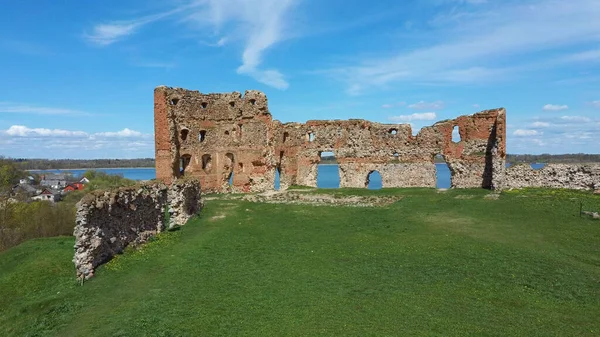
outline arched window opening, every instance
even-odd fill
[[[391,129],[387,132],[392,135],[396,135],[398,133],[398,129],[394,128]]]
[[[461,140],[460,131],[459,126],[454,126],[452,133],[452,141],[455,143],[459,143]]]
[[[201,106],[204,110],[205,108],[206,110],[208,103],[204,102],[202,104],[201,102]]]
[[[377,170],[374,170],[369,172],[366,179],[365,186],[369,189],[375,190],[383,188],[382,187],[382,178],[380,174]]]
[[[254,99],[250,99],[249,102],[251,105],[255,105],[256,104],[256,100]]]
[[[306,138],[308,142],[313,142],[315,139],[315,134],[311,131],[310,131],[306,134]]]
[[[206,173],[210,172],[212,165],[212,159],[210,154],[206,154],[202,156],[202,168]]]
[[[182,177],[185,173],[186,168],[188,167],[191,161],[191,155],[187,154],[186,155],[182,155],[180,158],[180,174]]]
[[[189,133],[189,130],[184,128],[180,132],[181,139],[182,141],[186,141],[187,138]]]
[[[289,133],[288,132],[284,132],[283,135],[283,142],[285,143],[289,137]]]
[[[179,100],[178,98],[173,98],[172,100],[171,98],[170,104],[173,105],[173,106],[178,104]]]
[[[236,102],[232,101],[230,103],[229,101],[229,105],[232,107],[235,107],[235,103]]]
[[[199,140],[200,142],[204,142],[204,141],[206,137],[206,132],[205,130],[201,130],[199,134]]]

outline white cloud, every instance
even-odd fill
[[[472,106],[477,109],[481,108],[480,107],[480,105],[478,104],[473,104]]]
[[[408,115],[402,115],[389,117],[388,119],[392,121],[403,122],[408,122],[422,120],[435,120],[436,118],[436,113],[434,112],[428,112],[424,113],[415,113]]]
[[[534,122],[530,125],[533,127],[540,128],[545,128],[550,126],[550,123],[546,122],[542,122],[538,121],[539,122]]]
[[[569,107],[566,105],[561,105],[547,104],[543,106],[543,110],[548,111],[558,111],[567,110]]]
[[[429,110],[436,110],[443,109],[444,105],[445,104],[441,101],[437,101],[431,102],[420,101],[420,102],[408,105],[408,108],[420,110],[428,109]]]
[[[565,121],[572,122],[583,122],[585,123],[593,121],[590,118],[582,116],[562,116],[561,119]]]
[[[130,128],[126,128],[122,130],[117,132],[105,132],[97,133],[93,134],[96,136],[109,137],[139,137],[143,135],[141,132],[129,129]]]
[[[139,132],[128,128],[115,132],[106,132],[90,133],[83,131],[76,131],[59,129],[31,128],[21,125],[13,125],[5,130],[0,130],[0,154],[15,157],[60,158],[104,158],[108,157],[119,158],[135,158],[152,156],[154,145],[153,135]]]
[[[347,66],[341,66],[330,70],[330,74],[346,82],[350,91],[358,93],[368,88],[386,86],[394,82],[407,81],[414,83],[465,83],[494,82],[504,78],[520,76],[525,72],[544,68],[544,61],[556,59],[556,54],[542,52],[552,50],[570,50],[567,47],[585,43],[597,43],[600,39],[600,20],[600,0],[527,0],[495,2],[494,5],[472,8],[464,17],[448,21],[423,35],[422,41],[443,41],[439,43],[408,51],[403,43],[396,44],[403,47],[394,56],[389,56],[389,47],[382,51],[382,56],[365,58]],[[535,54],[537,60],[532,62],[529,56]],[[510,66],[499,66],[504,63]],[[452,12],[447,15],[457,14]]]
[[[84,34],[84,37],[89,41],[98,45],[103,46],[109,45],[125,37],[125,36],[132,35],[139,27],[143,25],[142,23],[115,23],[111,24],[99,24],[94,27],[92,34]]]
[[[10,136],[23,137],[33,137],[37,136],[46,137],[86,137],[89,135],[87,133],[80,131],[71,131],[59,129],[33,128],[29,128],[25,126],[19,125],[12,125],[9,129],[5,130],[5,133]]]
[[[521,137],[530,136],[538,136],[543,134],[544,133],[535,130],[525,129],[518,129],[513,132],[513,135]]]
[[[590,102],[591,105],[596,108],[600,108],[600,100],[596,100],[598,101],[594,101]]]
[[[90,134],[83,131],[74,131],[59,129],[35,128],[31,128],[21,125],[13,125],[7,129],[1,132],[8,136],[15,137],[30,137],[34,138],[41,137],[81,137],[93,139],[106,138],[147,138],[152,136],[141,132],[125,128],[123,130],[115,132],[101,132]]]
[[[92,114],[82,111],[60,108],[50,107],[36,106],[27,104],[23,104],[7,102],[0,102],[0,112],[7,113],[35,114],[46,115],[92,115]]]

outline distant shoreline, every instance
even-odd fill
[[[103,170],[124,169],[155,169],[155,167],[113,167],[109,168],[72,168],[52,169],[32,169],[24,170],[28,172],[33,171],[59,171],[80,170]]]

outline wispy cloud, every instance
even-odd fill
[[[425,120],[435,120],[436,118],[436,113],[434,112],[427,112],[423,113],[415,113],[408,115],[406,115],[392,116],[388,118],[389,120],[399,122],[407,122]]]
[[[263,66],[265,53],[275,45],[287,39],[292,35],[289,26],[292,7],[301,0],[185,0],[182,5],[164,13],[127,20],[102,23],[94,26],[90,33],[85,32],[84,36],[89,42],[101,46],[107,46],[131,36],[140,31],[142,27],[166,18],[175,17],[177,21],[192,22],[204,32],[209,31],[210,38],[221,35],[217,41],[207,45],[220,47],[237,40],[244,41],[245,46],[241,57],[242,63],[236,70],[238,74],[247,75],[264,84],[283,90],[288,88],[289,84],[284,75],[278,70]],[[222,34],[222,30],[227,30],[227,34]]]
[[[62,108],[50,107],[38,106],[26,104],[13,103],[9,102],[0,102],[0,113],[11,113],[28,114],[51,115],[61,115],[84,116],[89,116],[93,115],[92,113],[76,110]]]
[[[537,136],[542,134],[542,132],[536,130],[526,129],[518,129],[513,132],[514,137],[515,136],[522,137],[534,136]]]
[[[437,101],[431,102],[419,101],[419,102],[412,104],[408,105],[408,108],[420,110],[426,110],[424,109],[431,110],[436,110],[443,109],[444,105],[445,104],[441,101]]]
[[[543,106],[543,110],[548,111],[558,111],[567,110],[569,107],[566,105],[561,105],[547,104]]]
[[[590,102],[590,104],[591,106],[596,108],[600,108],[600,100],[596,100],[598,101],[594,101]]]
[[[170,11],[163,13],[146,16],[128,20],[108,22],[95,25],[92,29],[91,33],[84,32],[83,37],[89,42],[101,46],[107,46],[112,44],[136,33],[144,26],[151,23],[163,19],[190,8],[190,5],[178,7]]]
[[[541,122],[537,121],[539,122],[533,122],[531,125],[532,127],[537,128],[545,128],[550,126],[550,123],[546,122]]]
[[[565,56],[562,60],[566,62],[587,62],[600,61],[600,49],[595,49],[597,50],[590,50],[582,52],[572,54]]]
[[[600,23],[597,19],[600,15],[600,2],[593,0],[528,0],[516,2],[497,2],[493,5],[477,6],[468,13],[468,19],[447,22],[431,32],[442,42],[428,47],[406,51],[405,45],[402,51],[393,56],[372,57],[360,60],[356,63],[331,69],[329,74],[346,82],[350,93],[359,93],[368,88],[385,86],[393,82],[408,81],[419,83],[473,83],[498,80],[520,75],[524,72],[544,68],[543,60],[550,60],[556,56],[550,53],[546,55],[542,52],[568,46],[600,41]],[[531,60],[523,55],[538,55],[538,61],[530,64]],[[506,59],[511,61],[507,67]]]
[[[129,129],[130,128],[126,128],[122,130],[115,132],[102,132],[94,134],[95,136],[108,137],[140,137],[144,135],[141,132]]]
[[[192,14],[188,16],[188,20],[194,21],[202,27],[209,23],[216,31],[220,31],[230,23],[237,27],[228,33],[236,38],[245,41],[245,46],[242,55],[242,63],[237,69],[237,73],[250,76],[262,83],[283,90],[288,88],[289,84],[282,73],[275,69],[265,69],[262,65],[265,52],[281,41],[286,40],[291,34],[288,27],[293,6],[300,0],[253,0],[249,1],[235,0],[208,0],[205,6],[201,7]],[[225,37],[216,42],[218,46],[224,45],[230,39]]]
[[[583,122],[585,123],[593,121],[590,118],[582,116],[562,116],[560,119],[564,121],[571,122]]]

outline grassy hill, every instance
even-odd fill
[[[96,277],[81,286],[75,282],[72,261],[74,238],[64,237],[31,240],[0,254],[0,336],[205,336],[210,335],[301,336],[502,335],[525,336],[548,335],[597,336],[600,332],[600,221],[579,217],[580,200],[587,209],[600,209],[600,197],[581,192],[537,190],[503,193],[498,200],[488,198],[488,190],[451,190],[439,193],[431,189],[379,190],[331,190],[326,194],[401,195],[403,199],[385,208],[363,208],[251,203],[239,200],[208,200],[203,214],[178,231],[164,233],[139,250],[126,252],[98,270]]]

